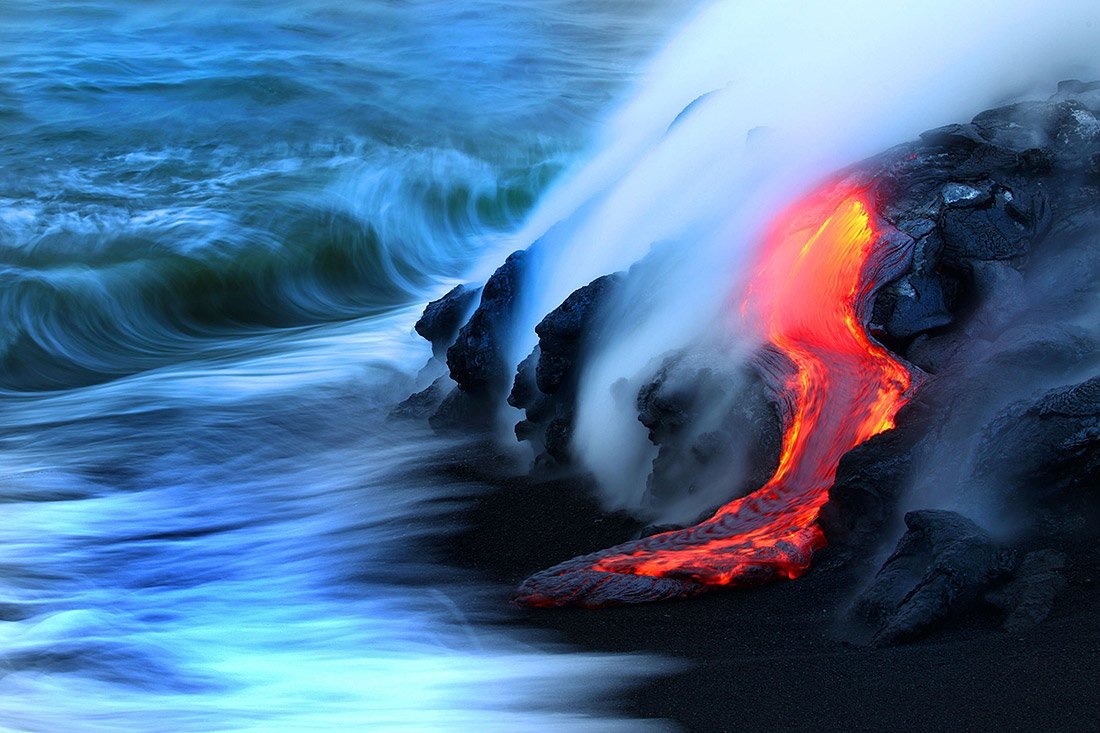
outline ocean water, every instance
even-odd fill
[[[665,507],[647,506],[646,477],[653,448],[630,400],[613,400],[614,385],[644,383],[665,352],[729,330],[728,299],[744,282],[744,265],[777,211],[837,169],[929,129],[1013,100],[1048,97],[1060,78],[1100,78],[1100,8],[1091,0],[926,1],[912,7],[869,0],[709,0],[458,0],[84,1],[0,1],[0,507],[0,729],[16,731],[639,730],[607,704],[621,687],[664,668],[662,660],[581,653],[508,623],[503,590],[441,565],[430,549],[454,524],[456,503],[479,488],[432,476],[430,466],[454,447],[442,438],[384,422],[389,403],[412,390],[430,348],[410,333],[423,303],[465,280],[483,278],[509,251],[543,240],[512,357],[526,357],[544,313],[593,277],[631,266],[659,244],[656,268],[612,307],[607,332],[580,378],[575,457],[598,478],[603,503],[671,521],[688,519],[720,498],[706,491]]]
[[[440,565],[427,548],[450,525],[457,497],[478,489],[436,479],[422,468],[449,446],[440,439],[384,424],[391,397],[408,390],[429,349],[409,333],[422,304],[464,278],[485,254],[506,245],[550,185],[582,159],[596,129],[639,81],[639,70],[693,7],[687,0],[564,0],[179,2],[5,0],[0,6],[0,537],[0,729],[16,731],[460,730],[639,729],[603,704],[618,688],[660,668],[657,661],[577,653],[538,636],[493,628],[502,592]]]

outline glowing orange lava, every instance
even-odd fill
[[[663,533],[574,559],[530,577],[516,593],[516,603],[535,606],[578,605],[592,607],[694,595],[710,586],[755,584],[777,577],[796,578],[809,567],[811,555],[826,543],[816,521],[844,452],[892,426],[895,414],[907,400],[912,383],[911,372],[868,336],[863,326],[873,294],[886,272],[909,252],[898,252],[899,243],[880,236],[862,192],[828,189],[793,206],[767,238],[741,311],[748,323],[761,325],[769,342],[793,364],[794,371],[785,384],[790,405],[778,467],[771,480],[756,492],[723,506],[712,518],[694,527]]]

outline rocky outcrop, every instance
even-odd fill
[[[1019,103],[981,113],[969,123],[946,125],[840,173],[845,183],[865,191],[883,233],[912,243],[912,259],[900,276],[879,288],[868,323],[869,334],[914,367],[921,389],[897,418],[897,427],[858,446],[841,459],[820,523],[839,557],[864,557],[885,539],[907,489],[945,467],[963,476],[958,491],[986,491],[1022,514],[1095,502],[1100,468],[1100,387],[1097,376],[1098,330],[1088,315],[1100,274],[1100,83],[1064,82],[1049,101]],[[578,383],[593,345],[600,341],[606,304],[638,282],[634,270],[597,279],[574,293],[538,323],[536,348],[520,364],[509,363],[530,254],[513,253],[482,289],[461,287],[429,306],[417,327],[450,372],[418,396],[421,413],[434,404],[433,425],[469,426],[495,413],[505,402],[524,411],[515,434],[535,446],[537,468],[570,465]],[[735,367],[713,344],[695,345],[662,358],[635,394],[627,394],[657,451],[646,486],[654,501],[718,484],[727,499],[763,484],[776,466],[784,414],[779,385],[759,356],[750,367]],[[1022,628],[1047,614],[1062,581],[1055,556],[1030,544],[1022,562],[965,517],[947,512],[923,511],[906,514],[907,532],[860,602],[860,614],[880,643],[895,643],[949,625],[976,608],[999,615],[1006,629]]]
[[[986,595],[986,601],[1005,614],[1000,628],[1011,634],[1017,634],[1036,626],[1048,617],[1052,611],[1057,597],[1068,585],[1063,571],[1066,564],[1066,556],[1062,553],[1049,548],[1028,553],[1015,571],[1011,580]]]
[[[460,328],[467,322],[477,305],[483,288],[467,285],[458,285],[438,300],[430,302],[426,307],[421,317],[414,326],[415,332],[431,343],[434,357],[445,362],[448,349],[454,344],[458,337]]]
[[[610,298],[621,286],[623,276],[618,273],[601,277],[572,293],[563,303],[548,314],[535,328],[538,342],[533,351],[518,367],[508,399],[508,405],[525,410],[525,419],[516,426],[517,439],[530,441],[535,448],[537,466],[555,465],[564,466],[572,463],[570,451],[576,405],[576,390],[586,345],[600,339],[600,315]]]
[[[891,348],[927,372],[936,373],[952,360],[958,345],[956,338],[939,338],[949,330],[973,339],[975,325],[996,329],[1007,324],[995,322],[999,308],[986,308],[994,322],[971,318],[980,306],[1019,299],[1023,273],[1057,236],[1095,221],[1099,215],[1096,162],[1100,146],[1100,110],[1091,84],[1067,83],[1053,100],[1012,105],[981,113],[970,124],[953,124],[924,133],[919,142],[903,145],[856,167],[851,174],[867,183],[883,218],[916,241],[912,270],[880,293],[871,329]]]
[[[731,361],[728,356],[713,351],[678,353],[667,358],[652,379],[640,389],[636,401],[640,422],[647,428],[649,440],[659,449],[646,485],[652,501],[658,505],[683,493],[692,494],[716,487],[724,491],[722,503],[760,487],[771,477],[777,466],[782,442],[782,424],[772,387],[757,372]]]
[[[450,378],[457,387],[445,396],[430,419],[431,425],[437,429],[461,427],[488,427],[492,425],[494,416],[507,395],[511,369],[508,356],[513,337],[513,322],[522,303],[521,294],[531,255],[530,251],[518,251],[509,256],[487,281],[481,291],[477,306],[467,321],[459,328],[453,341],[446,350],[446,362]],[[425,312],[420,322],[439,326],[438,331],[444,331],[450,315],[457,311],[461,296],[452,298],[450,306],[446,304],[448,295],[434,313]]]
[[[1094,501],[1100,500],[1100,377],[1095,377],[1080,384],[1052,390],[1033,401],[1016,403],[995,418],[984,430],[977,451],[977,473],[992,477],[1026,495],[1029,504],[1063,501],[1070,495],[1089,494]]]
[[[511,342],[513,320],[521,302],[520,294],[530,255],[527,251],[518,251],[509,256],[487,281],[482,291],[479,303],[469,320],[459,330],[455,342],[447,349],[446,358],[451,378],[465,394],[478,399],[502,398],[506,395],[512,369],[507,360],[508,347]]]
[[[536,386],[542,394],[552,395],[575,388],[583,349],[587,338],[598,338],[598,319],[602,308],[621,285],[622,276],[614,274],[601,277],[571,294],[562,304],[552,311],[536,326],[535,331],[539,338],[539,350],[535,373]]]
[[[907,530],[870,585],[862,592],[854,607],[855,615],[873,629],[873,643],[884,645],[912,640],[963,613],[980,601],[985,593],[1009,575],[1016,566],[1015,553],[1000,544],[970,520],[953,512],[926,510],[905,514]]]
[[[1071,323],[1100,283],[1100,256],[1095,245],[1100,226],[1100,179],[1096,165],[1100,142],[1100,85],[1067,82],[1052,100],[1014,105],[983,112],[970,123],[950,125],[924,133],[918,142],[902,145],[852,169],[851,174],[869,187],[882,217],[916,242],[911,270],[881,290],[874,307],[870,330],[879,340],[928,375],[912,402],[897,418],[898,428],[852,450],[841,462],[821,522],[832,543],[870,548],[894,515],[900,495],[938,464],[968,462],[966,451],[976,434],[983,436],[966,490],[996,495],[1014,494],[1031,485],[1030,495],[1094,483],[1096,458],[1090,454],[1091,423],[1086,415],[1061,415],[1051,406],[1020,404],[999,413],[999,406],[1033,385],[1047,384],[1088,368],[1098,353],[1096,330]]]
[[[913,464],[912,448],[916,438],[910,431],[894,430],[882,433],[849,451],[840,461],[828,501],[821,511],[819,521],[830,543],[847,548],[872,549],[880,543],[882,532],[891,519],[897,515],[897,505],[903,487],[907,485]]]
[[[1064,574],[1066,555],[1053,549],[1034,550],[1023,555],[997,541],[967,518],[953,512],[926,510],[908,513],[904,518],[908,529],[869,586],[863,590],[853,606],[853,615],[871,631],[874,645],[889,645],[912,641],[941,627],[976,621],[984,625],[995,624],[1006,633],[1017,634],[1034,627],[1050,616],[1058,596],[1068,585]]]

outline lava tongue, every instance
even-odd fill
[[[796,578],[808,569],[813,553],[826,543],[816,520],[843,454],[868,438],[892,427],[894,416],[910,395],[913,380],[908,368],[870,339],[863,327],[874,291],[909,257],[911,242],[880,236],[861,192],[830,187],[808,197],[784,214],[768,237],[740,313],[763,327],[772,346],[785,354],[797,369],[786,385],[794,408],[786,424],[779,465],[773,477],[759,491],[725,505],[713,517],[694,527],[659,534],[570,560],[529,577],[516,592],[514,603],[536,607],[573,605],[595,607],[690,597],[714,586],[750,586],[778,578]]]

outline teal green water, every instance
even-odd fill
[[[484,249],[514,230],[554,178],[582,156],[597,125],[628,94],[638,69],[688,6],[656,0],[384,1],[181,2],[5,2],[0,10],[0,506],[0,731],[56,731],[638,730],[605,706],[617,688],[653,668],[639,660],[578,653],[487,624],[506,613],[507,592],[438,566],[428,548],[452,523],[455,496],[477,490],[424,474],[448,444],[385,424],[385,406],[409,391],[429,348],[409,334],[421,304],[463,277]]]
[[[338,2],[310,0],[271,2],[35,2],[12,0],[0,6],[0,324],[0,387],[37,390],[93,383],[177,361],[236,334],[356,318],[424,299],[444,279],[459,277],[489,237],[515,227],[550,181],[576,158],[597,123],[625,93],[638,66],[687,6],[686,2],[446,2]]]

